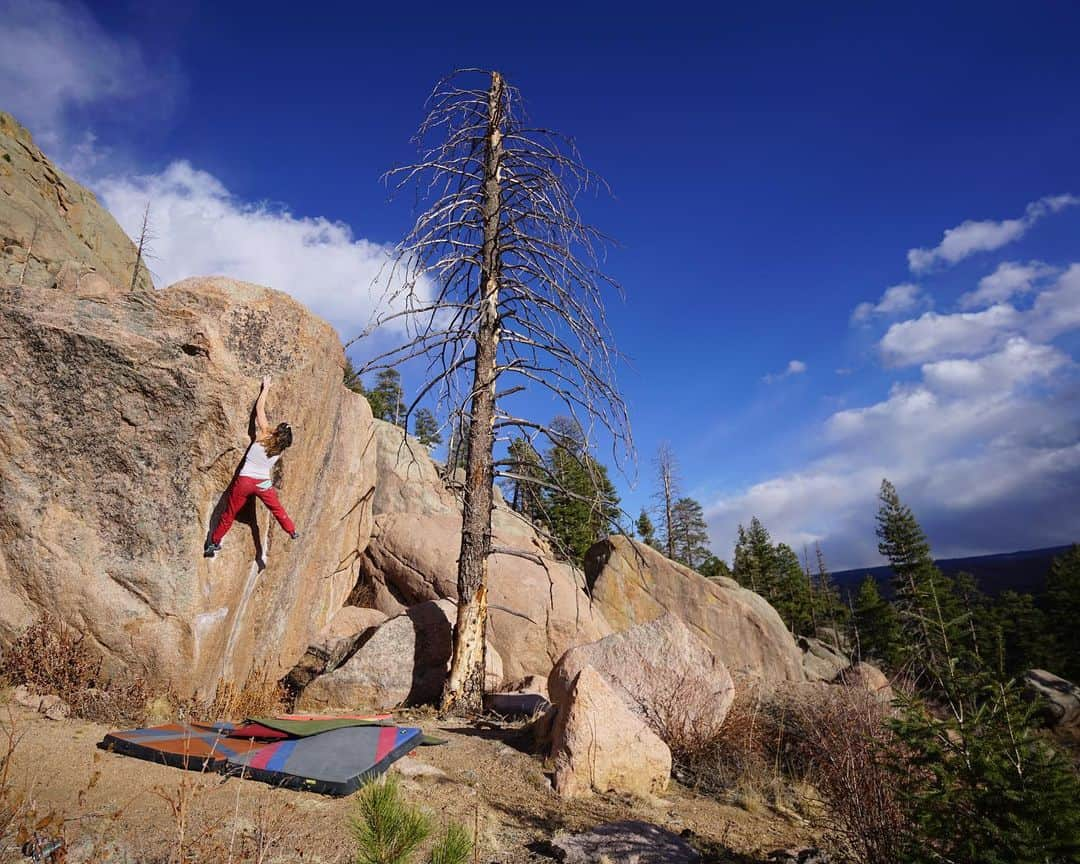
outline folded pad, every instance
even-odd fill
[[[109,733],[99,746],[118,753],[189,770],[219,770],[225,767],[228,760],[251,752],[265,746],[266,742],[230,738],[221,732],[210,727],[185,724],[168,724],[160,726]]]
[[[227,770],[233,774],[288,788],[337,795],[351,794],[368,780],[380,774],[395,761],[417,746],[422,735],[418,728],[377,725],[365,725],[332,729],[319,734],[269,743],[256,750],[229,759]]]

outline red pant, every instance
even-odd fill
[[[229,488],[226,507],[211,537],[213,544],[220,544],[222,539],[231,528],[237,514],[252,495],[257,496],[269,509],[283,529],[291,535],[295,530],[295,525],[280,502],[275,488],[261,489],[258,485],[267,481],[245,476],[237,476]]]

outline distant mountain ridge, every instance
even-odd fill
[[[1053,547],[987,555],[955,558],[937,559],[935,563],[946,575],[966,571],[974,576],[980,589],[987,594],[996,596],[1007,589],[1025,593],[1038,593],[1044,590],[1047,578],[1053,559],[1069,550],[1072,544]],[[891,592],[889,582],[892,574],[891,566],[849,569],[830,574],[843,592],[854,591],[866,575],[871,575],[885,590],[886,595]]]

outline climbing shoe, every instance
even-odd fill
[[[298,531],[293,531],[290,535],[291,539],[296,540],[298,539],[300,535]]]
[[[204,547],[204,557],[210,558],[214,558],[216,553],[222,549],[221,545],[208,541]]]

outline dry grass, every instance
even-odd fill
[[[286,687],[280,682],[266,675],[265,666],[254,666],[240,685],[223,679],[218,681],[213,698],[202,701],[191,701],[181,706],[180,713],[184,718],[204,722],[215,722],[223,720],[239,721],[247,718],[271,715],[285,711],[288,707],[289,695]]]
[[[103,657],[89,645],[84,635],[68,627],[61,621],[45,616],[10,645],[0,661],[0,677],[13,686],[23,685],[34,695],[57,695],[67,704],[75,716],[98,722],[142,721],[151,693],[145,679],[136,676],[107,678],[103,672]]]

